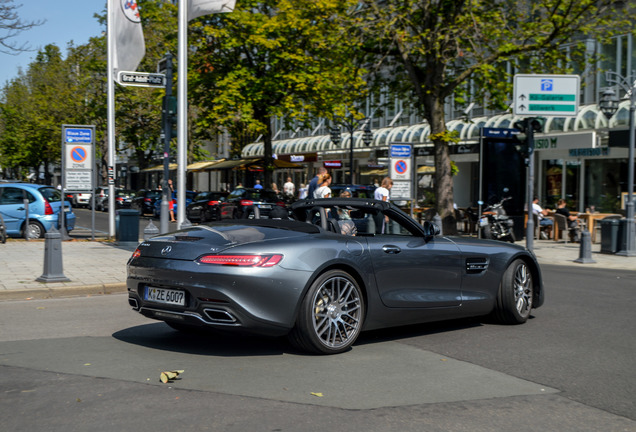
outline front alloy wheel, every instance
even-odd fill
[[[304,350],[321,354],[334,354],[346,351],[356,340],[360,332],[364,316],[364,306],[361,291],[354,279],[348,273],[337,270],[332,270],[320,276],[311,286],[302,303],[297,324],[290,334],[290,339],[295,345]]]
[[[520,259],[516,259],[508,268],[504,274],[501,282],[495,308],[495,313],[497,317],[501,322],[509,324],[518,324],[526,322],[530,315],[533,304],[534,285],[531,271],[526,263]]]

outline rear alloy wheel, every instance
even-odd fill
[[[290,335],[291,342],[301,349],[318,354],[336,354],[348,350],[358,337],[361,329],[364,317],[364,304],[361,290],[353,277],[347,273],[339,270],[332,270],[321,275],[311,286],[302,302],[297,323]]]
[[[29,239],[33,239],[44,238],[45,233],[45,229],[44,228],[38,221],[30,220],[26,228],[27,228],[28,236]],[[24,231],[21,236],[24,237]]]
[[[518,324],[525,323],[529,317],[532,309],[534,288],[531,271],[523,260],[517,258],[508,268],[504,274],[499,289],[498,297],[496,301],[495,314],[498,320],[507,324]]]

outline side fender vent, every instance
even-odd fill
[[[488,268],[489,262],[487,258],[483,258],[467,258],[466,263],[466,272],[469,274],[477,274],[485,272]]]

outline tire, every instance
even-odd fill
[[[516,242],[516,238],[513,231],[511,230],[507,238],[509,242],[514,243]]]
[[[320,354],[336,354],[349,350],[359,335],[364,319],[365,309],[361,290],[354,278],[346,272],[338,270],[331,270],[318,277],[312,284],[301,303],[299,314],[296,324],[289,335],[290,342],[303,351]]]
[[[520,259],[513,261],[503,275],[500,285],[494,312],[498,321],[505,324],[521,324],[526,322],[530,315],[532,309],[534,289],[532,274],[526,263]]]
[[[33,239],[44,238],[46,232],[43,226],[39,222],[31,219],[26,227],[28,231],[28,238]],[[24,237],[24,227],[23,225],[22,237]]]
[[[482,227],[481,226],[482,233],[481,238],[486,239],[492,239],[492,235],[490,226],[489,224]]]

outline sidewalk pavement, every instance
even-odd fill
[[[119,244],[101,239],[95,241],[75,240],[61,242],[62,266],[63,275],[71,281],[65,282],[41,282],[35,281],[44,274],[45,240],[33,240],[11,239],[5,244],[0,244],[0,300],[19,300],[71,296],[122,293],[126,291],[126,264],[137,244]],[[591,257],[595,262],[582,264],[574,261],[581,256],[580,245],[549,240],[535,240],[533,248],[540,264],[564,265],[577,267],[636,270],[636,257],[628,257],[600,253],[601,244],[592,244]],[[525,246],[525,240],[516,243]]]

